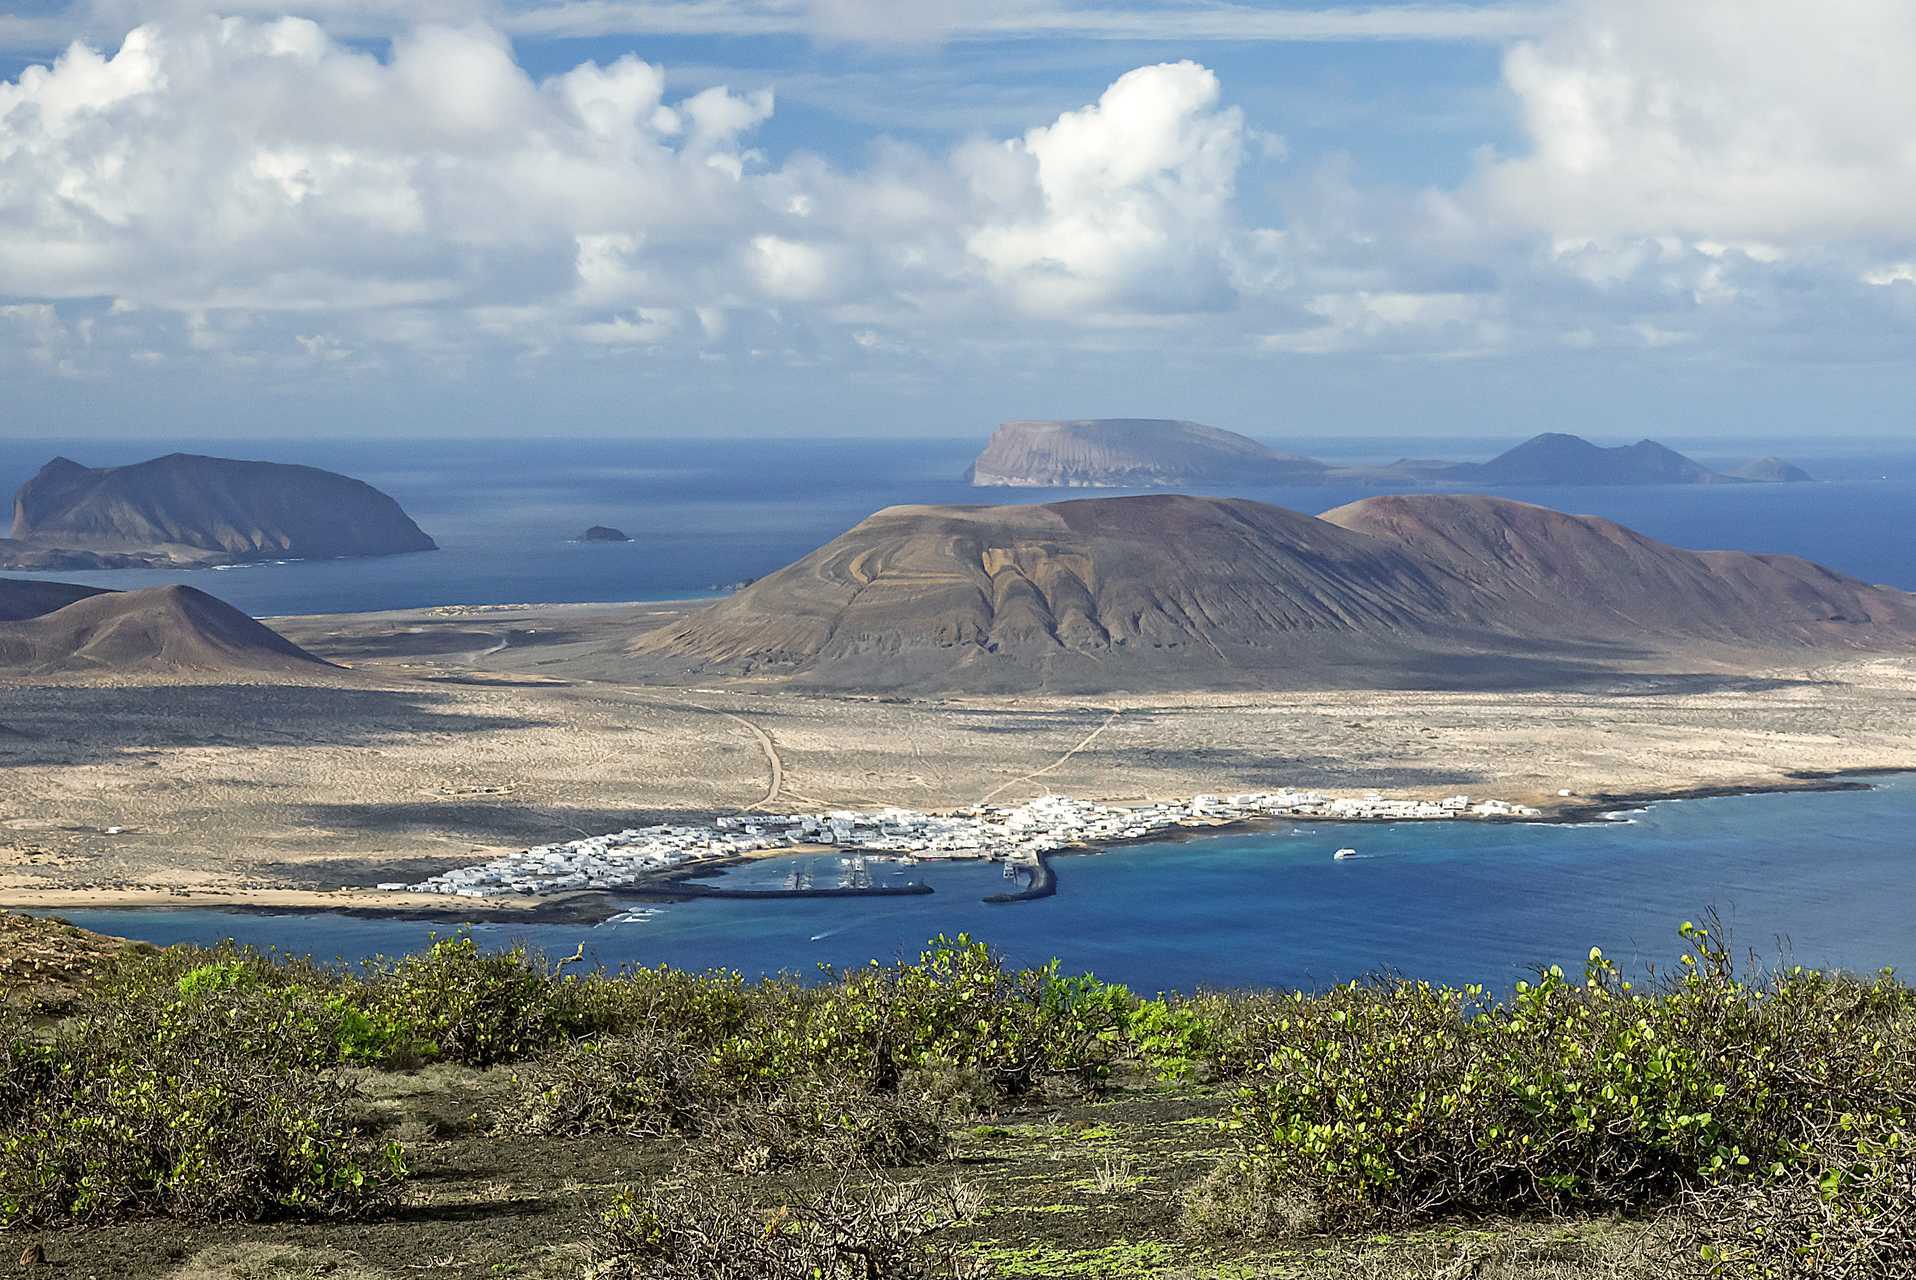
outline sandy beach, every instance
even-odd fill
[[[1611,686],[1566,692],[1299,691],[1126,697],[908,700],[798,694],[751,682],[685,687],[623,683],[608,640],[672,614],[673,605],[481,607],[274,620],[295,641],[350,668],[299,682],[0,683],[0,905],[36,908],[185,905],[381,910],[395,905],[372,884],[417,879],[543,842],[752,809],[783,812],[896,805],[930,811],[1058,793],[1119,804],[1295,786],[1346,795],[1434,798],[1458,792],[1525,803],[1568,817],[1657,796],[1822,784],[1844,770],[1916,768],[1916,659],[1880,658],[1793,669],[1784,659],[1757,671],[1620,671]]]

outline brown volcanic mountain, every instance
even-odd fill
[[[1588,671],[1593,656],[1623,661],[1690,649],[1916,649],[1916,596],[1870,586],[1792,558],[1680,551],[1605,522],[1495,499],[1438,495],[1373,499],[1315,518],[1254,502],[1163,495],[1008,507],[901,507],[882,511],[811,555],[722,602],[637,639],[632,651],[661,670],[786,676],[806,685],[874,690],[1079,691],[1154,688],[1419,685],[1547,679],[1549,669]]]
[[[1395,495],[1368,499],[1325,513],[1323,520],[1394,545],[1452,575],[1495,603],[1492,616],[1500,628],[1541,638],[1641,634],[1755,647],[1910,645],[1916,641],[1916,596],[1864,583],[1798,557],[1717,551],[1693,552],[1669,546],[1603,518],[1569,515],[1530,504],[1473,495]]]
[[[1311,459],[1277,452],[1243,435],[1191,422],[1148,419],[1101,419],[1068,421],[1015,421],[1002,424],[966,473],[965,481],[977,487],[1161,488],[1203,483],[1316,483],[1324,477],[1327,466]]]
[[[11,544],[5,550],[9,563],[44,565],[48,556],[105,555],[120,563],[130,556],[147,563],[212,563],[287,558],[330,558],[434,550],[436,545],[390,497],[358,480],[310,467],[175,454],[132,466],[94,469],[57,457],[21,488],[15,500]]]
[[[175,586],[128,592],[105,592],[64,584],[0,580],[0,616],[12,619],[0,623],[0,676],[33,676],[63,674],[157,675],[190,673],[287,674],[321,671],[330,666],[248,616],[197,589]],[[61,591],[84,593],[63,603],[57,597]],[[39,605],[46,607],[36,615],[24,612]]]

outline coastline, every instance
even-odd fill
[[[706,898],[745,898],[769,902],[784,897],[898,896],[898,891],[788,890],[733,891],[687,885],[751,861],[818,854],[825,848],[814,846],[762,850],[670,869],[654,879],[612,891],[585,891],[546,898],[446,898],[381,891],[365,886],[319,889],[179,890],[173,891],[89,889],[0,890],[0,909],[53,916],[64,910],[147,911],[217,910],[252,915],[337,914],[351,918],[405,920],[452,925],[499,923],[544,924],[599,922],[617,913],[621,904],[678,902]],[[1440,821],[1444,824],[1575,825],[1601,821],[1610,813],[1676,801],[1812,792],[1861,792],[1875,789],[1867,779],[1916,774],[1916,765],[1794,772],[1781,779],[1634,793],[1607,792],[1575,797],[1544,809],[1540,816],[1464,816]],[[1041,861],[1064,856],[1088,856],[1108,849],[1163,844],[1262,829],[1300,819],[1255,817],[1170,828],[1130,840],[1112,840],[1047,853]],[[1023,891],[985,899],[998,904],[1033,900],[1057,893],[1056,870],[1046,867],[1050,882],[1044,892]],[[1388,825],[1388,820],[1311,818],[1312,826],[1357,827]],[[930,889],[905,890],[915,896]]]

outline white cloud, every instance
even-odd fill
[[[1682,0],[1580,0],[1550,35],[1515,46],[1505,58],[1505,80],[1519,102],[1528,152],[1489,164],[1481,176],[1483,200],[1498,218],[1558,235],[1599,238],[1673,236],[1722,242],[1757,241],[1779,246],[1837,239],[1907,236],[1916,224],[1916,152],[1904,123],[1916,114],[1916,9],[1904,0]]]
[[[535,355],[573,347],[705,347],[761,351],[786,341],[823,350],[820,326],[852,334],[1003,325],[1021,314],[1069,327],[1231,305],[1239,233],[1233,207],[1246,130],[1211,72],[1193,62],[1142,68],[1118,79],[1097,102],[1007,142],[972,141],[945,155],[893,142],[876,146],[867,168],[845,172],[806,152],[775,166],[751,142],[776,109],[772,92],[711,88],[673,100],[663,70],[632,56],[533,79],[498,30],[484,25],[425,26],[396,37],[383,57],[340,42],[313,21],[191,18],[139,26],[110,54],[80,45],[0,86],[0,297],[80,307],[111,299],[119,350],[163,351],[156,328],[206,357],[271,361],[298,350],[314,361],[408,346],[446,359],[468,346],[509,343]]]
[[[1026,307],[1048,313],[1136,304],[1150,310],[1212,308],[1229,298],[1224,250],[1231,233],[1236,176],[1242,162],[1244,129],[1240,111],[1219,107],[1220,85],[1212,71],[1189,61],[1136,69],[1116,81],[1097,102],[987,153],[967,157],[973,189],[993,210],[970,235],[968,248]]]
[[[751,159],[741,140],[772,111],[769,97],[708,89],[674,108],[665,105],[662,73],[635,58],[582,67],[538,84],[522,70],[503,37],[487,27],[424,27],[396,39],[384,60],[340,44],[307,20],[201,19],[135,28],[111,57],[80,46],[0,87],[0,292],[46,299],[110,295],[155,308],[354,309],[550,296],[605,284],[594,271],[620,242],[629,254],[707,239],[756,216],[738,183]]]
[[[818,246],[767,233],[753,238],[749,248],[750,270],[766,293],[776,298],[794,301],[812,301],[822,298],[833,289],[836,275],[829,254]]]

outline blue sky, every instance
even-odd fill
[[[1266,436],[1507,434],[1565,428],[1604,438],[1906,433],[1916,304],[1916,159],[1902,142],[1916,91],[1916,9],[1897,0],[1838,0],[1814,10],[1780,0],[1553,0],[1532,4],[1283,5],[1099,0],[323,0],[291,9],[274,0],[19,0],[0,10],[0,380],[16,435],[501,434],[979,434],[1007,416],[1186,416]]]

